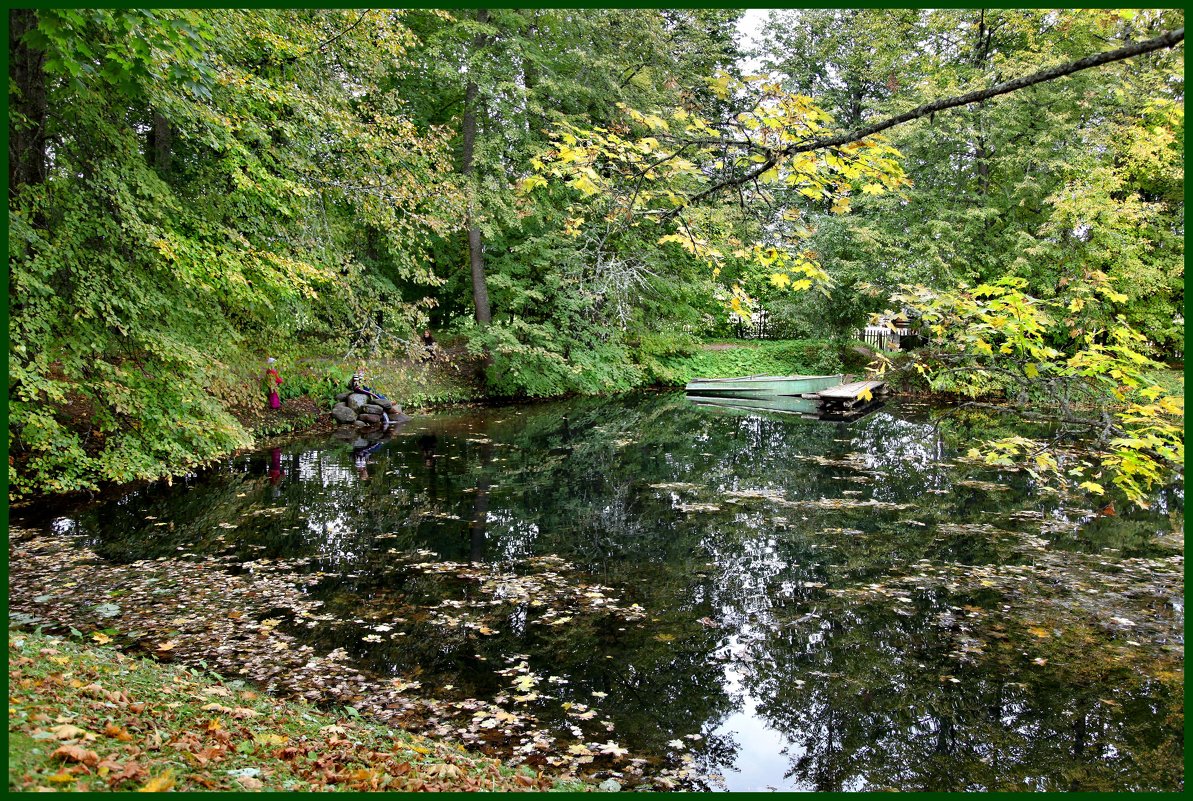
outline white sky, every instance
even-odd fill
[[[769,13],[770,9],[747,9],[737,23],[738,42],[741,47],[747,48],[755,44],[756,37]],[[758,66],[758,62],[753,59],[743,59],[739,65],[742,70],[747,73],[754,72]]]

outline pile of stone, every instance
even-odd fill
[[[400,419],[406,419],[400,408],[388,399],[374,398],[363,393],[344,392],[336,396],[336,403],[330,412],[336,422],[342,425],[351,425],[357,428],[372,427],[383,423],[383,413],[388,416],[390,422],[396,422]]]

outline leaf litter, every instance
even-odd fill
[[[437,697],[420,689],[420,682],[396,680],[357,667],[344,647],[321,653],[291,632],[337,621],[310,592],[325,576],[308,570],[311,558],[242,561],[229,556],[182,555],[120,564],[106,563],[86,546],[68,546],[59,536],[15,528],[10,535],[10,593],[12,610],[48,627],[118,630],[115,644],[131,653],[151,653],[156,660],[206,666],[224,676],[244,677],[271,694],[362,714],[412,733],[456,741],[511,764],[538,768],[562,779],[598,780],[612,770],[629,786],[663,789],[682,788],[697,779],[692,766],[663,759],[635,757],[608,736],[615,726],[587,705],[573,705],[565,725],[542,723],[535,711],[559,699],[545,687],[560,688],[568,682],[560,676],[545,680],[529,669],[526,655],[511,655],[509,691],[489,699]],[[418,624],[447,636],[495,635],[505,610],[522,604],[534,613],[527,625],[560,626],[579,618],[601,618],[639,626],[647,611],[636,604],[624,604],[610,588],[578,580],[572,565],[554,555],[524,559],[521,573],[489,565],[427,560],[431,552],[420,550],[397,554],[411,573],[443,577],[470,589],[462,596],[407,612]],[[407,633],[388,630],[408,621],[392,615],[388,620],[358,621],[373,626],[362,642],[369,646]],[[209,701],[203,711],[237,720],[251,717],[251,710]],[[122,607],[100,609],[93,598],[123,590]]]

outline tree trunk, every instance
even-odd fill
[[[475,197],[469,199],[467,218],[468,241],[475,315],[478,324],[487,325],[492,320],[487,289],[481,232],[474,219]],[[474,165],[475,142],[477,130],[477,105],[478,87],[474,75],[470,75],[466,87],[462,134],[463,141],[461,173],[466,176],[471,176]],[[479,51],[485,46],[485,36],[479,32],[473,40],[473,52]],[[478,9],[477,22],[484,24],[489,18],[487,9]]]
[[[29,9],[12,9],[9,13],[10,80],[17,91],[12,97],[9,131],[9,189],[10,195],[23,185],[40,183],[46,180],[48,173],[46,125],[48,114],[47,86],[44,70],[44,54],[29,47],[20,40],[29,31],[37,27],[37,11]],[[26,121],[19,123],[14,121],[16,114],[22,115]]]
[[[148,135],[149,157],[152,165],[159,174],[163,174],[169,171],[171,162],[173,133],[172,129],[167,119],[155,111],[152,116],[152,125]]]

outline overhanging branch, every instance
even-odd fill
[[[988,88],[923,104],[903,113],[861,128],[830,137],[820,138],[794,144],[768,152],[766,162],[740,175],[727,178],[693,196],[686,205],[696,203],[725,189],[747,184],[775,165],[778,158],[844,145],[861,140],[901,124],[941,111],[982,101],[1042,83],[1054,80],[1085,70],[1159,50],[1173,47],[1183,41],[1184,31],[1183,27],[1149,40],[1130,44],[1118,49],[1088,56],[1078,60],[1042,70],[1032,74],[1000,83]],[[748,147],[750,143],[729,141],[728,143]],[[682,206],[665,215],[671,216],[679,212]]]

